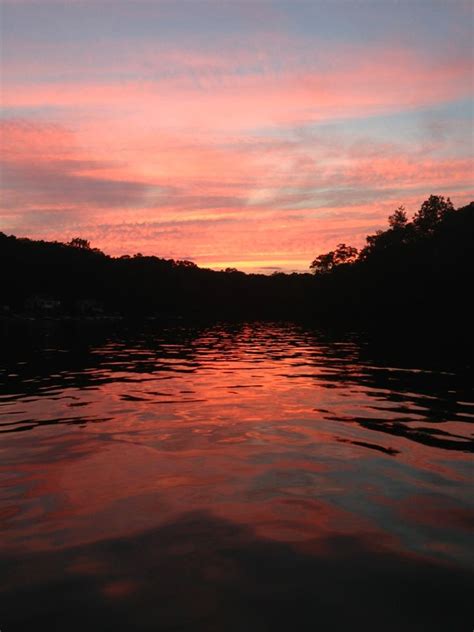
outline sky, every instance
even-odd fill
[[[430,194],[450,196],[456,207],[473,200],[473,3],[462,0],[241,0],[204,2],[200,0],[0,0],[0,150],[0,231],[24,237],[65,241],[80,236],[112,256],[138,253],[192,261],[209,268],[236,267],[247,272],[307,271],[312,259],[342,242],[361,247],[366,235],[385,227],[387,216],[402,203],[411,216]]]

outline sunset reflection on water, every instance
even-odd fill
[[[5,336],[5,357],[0,361],[1,549],[5,561],[0,580],[6,603],[6,620],[13,630],[34,621],[57,622],[58,629],[108,629],[126,615],[129,629],[274,630],[298,621],[300,629],[314,629],[313,609],[318,608],[319,620],[348,624],[355,617],[371,630],[369,612],[392,613],[384,629],[420,630],[428,620],[432,630],[466,618],[468,587],[473,566],[470,547],[472,516],[472,422],[474,418],[474,390],[466,368],[433,366],[377,358],[359,336],[336,338],[292,324],[256,324],[150,328],[139,332],[116,326],[107,331],[71,332],[55,326],[30,335]]]

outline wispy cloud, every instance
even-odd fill
[[[342,240],[361,245],[365,234],[382,225],[387,213],[404,201],[413,211],[430,192],[452,195],[456,203],[466,202],[472,193],[472,114],[468,107],[472,86],[472,65],[461,17],[443,8],[438,21],[429,13],[420,25],[405,20],[413,31],[397,32],[394,23],[375,11],[382,29],[372,37],[361,37],[367,29],[359,20],[360,33],[355,33],[337,8],[327,9],[311,29],[302,16],[313,19],[316,3],[303,6],[297,15],[288,3],[205,5],[193,24],[182,9],[168,3],[107,3],[107,27],[96,2],[63,2],[60,16],[54,2],[44,3],[41,16],[56,16],[59,30],[56,38],[44,17],[31,37],[24,37],[38,11],[9,0],[8,29],[4,47],[2,101],[5,112],[0,122],[2,205],[0,212],[0,230],[59,239],[81,234],[112,254],[139,251],[177,257],[190,256],[203,265],[235,265],[262,270],[305,268],[314,255]],[[438,37],[443,31],[459,35],[448,39]],[[431,30],[438,38],[435,46],[428,36]],[[92,37],[101,24],[101,37]],[[266,19],[255,21],[256,11]],[[151,15],[161,17],[152,24]]]

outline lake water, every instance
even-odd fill
[[[420,358],[399,348],[383,351],[357,335],[334,336],[288,324],[255,324],[167,327],[149,326],[138,331],[119,325],[87,327],[54,324],[4,329],[0,362],[0,575],[2,632],[21,630],[207,630],[211,631],[336,630],[471,630],[472,624],[470,601],[474,563],[472,555],[472,428],[474,408],[473,374],[464,365]]]

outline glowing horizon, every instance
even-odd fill
[[[246,271],[307,271],[312,258],[342,242],[361,246],[367,234],[385,226],[387,215],[403,203],[411,216],[431,193],[449,196],[457,207],[473,198],[472,125],[472,6],[470,2],[357,2],[180,2],[60,0],[2,0],[1,98],[0,139],[2,149],[0,231],[19,236],[66,241],[79,235],[113,256],[137,253],[193,261],[205,268],[237,267]]]

